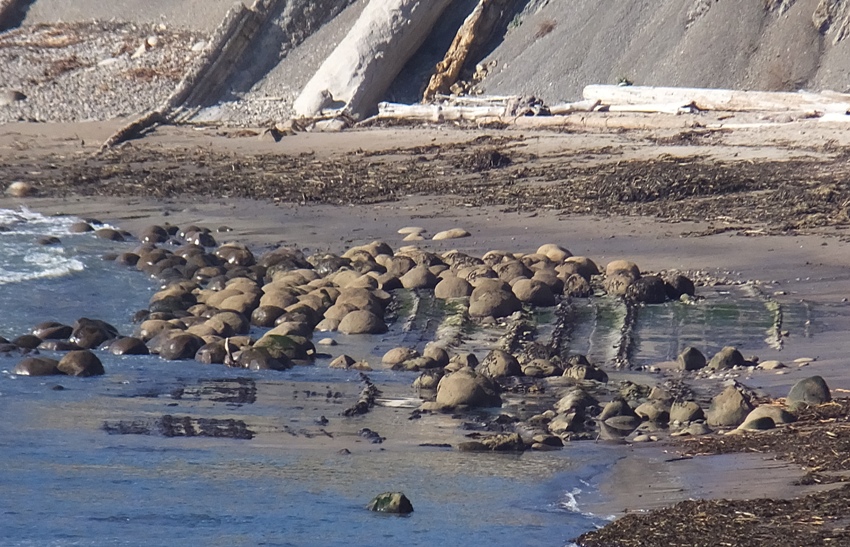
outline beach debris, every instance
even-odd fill
[[[398,514],[409,514],[414,510],[411,502],[403,492],[386,492],[376,496],[367,504],[366,508],[371,511]]]
[[[361,372],[360,377],[361,381],[365,384],[356,403],[352,406],[343,411],[342,415],[348,417],[368,413],[374,405],[377,397],[382,392],[372,382],[367,375]]]

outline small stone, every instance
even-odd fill
[[[402,235],[415,234],[420,234],[426,230],[422,227],[411,226],[407,226],[399,229],[397,233]]]
[[[336,340],[332,339],[334,338],[324,338],[320,339],[317,343],[318,345],[329,346],[336,346],[337,344]]]
[[[779,369],[786,368],[786,365],[780,361],[776,360],[767,360],[769,361],[764,361],[759,364],[758,368],[765,370],[775,370]]]

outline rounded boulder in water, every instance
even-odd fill
[[[57,368],[63,373],[70,376],[75,376],[86,377],[99,375],[103,375],[105,371],[101,361],[94,353],[88,350],[75,350],[67,353],[59,362]]]

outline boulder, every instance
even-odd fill
[[[603,287],[607,294],[611,296],[625,296],[630,285],[637,279],[633,274],[628,271],[622,270],[618,270],[606,276],[603,285]]]
[[[96,348],[106,341],[117,337],[118,333],[117,329],[113,326],[103,321],[84,318],[80,318],[75,322],[73,331],[69,339],[69,341],[84,349],[92,349]]]
[[[450,360],[449,354],[445,349],[434,342],[429,342],[425,347],[422,353],[422,356],[431,360],[434,362],[434,366],[439,367],[443,367],[447,366]]]
[[[131,337],[122,337],[114,340],[107,346],[107,351],[114,355],[145,355],[149,354],[149,350],[142,339]]]
[[[461,298],[470,296],[473,290],[472,285],[464,279],[451,275],[446,275],[434,288],[434,296],[439,299],[444,299]]]
[[[670,414],[668,409],[661,403],[657,401],[652,401],[643,403],[637,407],[634,411],[636,415],[651,422],[662,423],[667,423],[670,419]]]
[[[704,418],[704,414],[699,404],[693,401],[677,401],[672,404],[670,410],[670,423],[674,422],[685,423],[699,420]]]
[[[445,374],[445,371],[441,369],[424,370],[416,379],[413,383],[413,388],[423,390],[436,390],[440,381]]]
[[[410,501],[402,492],[387,492],[378,495],[366,505],[369,511],[397,514],[409,514],[414,510]]]
[[[750,421],[765,417],[770,418],[774,424],[786,424],[796,422],[796,417],[792,414],[781,407],[773,405],[760,405],[748,414],[744,422],[745,424]]]
[[[522,309],[522,304],[512,292],[498,289],[491,291],[491,287],[479,286],[472,291],[470,298],[470,303],[468,312],[471,317],[486,317],[490,316],[498,318],[507,316]]]
[[[349,313],[341,320],[337,328],[341,332],[345,334],[378,334],[387,332],[387,327],[382,318],[371,312],[366,310],[357,310]]]
[[[43,357],[27,357],[18,362],[13,371],[14,374],[24,376],[38,376],[57,375],[64,374],[58,368],[58,360]]]
[[[252,347],[240,351],[236,359],[236,366],[251,370],[285,370],[293,366],[292,362],[286,355],[272,356],[268,349],[264,347]]]
[[[430,289],[435,287],[438,283],[439,279],[425,266],[417,266],[409,271],[399,278],[400,281],[403,287],[407,289]]]
[[[707,421],[710,426],[732,427],[736,427],[741,424],[753,409],[753,407],[749,400],[739,389],[734,386],[729,386],[722,392],[713,398],[710,406],[706,414]]]
[[[381,361],[384,364],[392,366],[397,365],[406,361],[420,356],[419,352],[413,348],[405,347],[398,347],[391,349],[384,354]]]
[[[798,381],[791,389],[786,399],[787,405],[792,411],[802,405],[818,405],[832,401],[830,390],[821,376],[813,376]]]
[[[617,416],[622,416],[637,417],[634,411],[622,397],[615,397],[613,400],[607,403],[597,418],[602,421],[606,421],[610,418]]]
[[[476,369],[478,373],[492,379],[513,376],[522,376],[522,371],[521,366],[514,356],[502,350],[494,349],[487,355]]]
[[[683,275],[675,275],[665,279],[665,285],[668,297],[673,300],[679,300],[683,295],[694,296],[695,294],[695,287],[693,281]]]
[[[711,370],[725,370],[730,369],[736,366],[743,366],[747,364],[743,356],[735,347],[727,346],[720,350],[712,357],[707,366]]]
[[[71,326],[62,324],[57,322],[50,321],[41,323],[33,328],[31,334],[42,340],[55,339],[66,339],[70,337],[73,331]]]
[[[195,361],[205,364],[224,364],[227,354],[224,341],[216,341],[204,344],[203,346],[199,348],[194,357]]]
[[[203,339],[195,335],[183,333],[174,336],[166,340],[159,350],[160,357],[167,360],[180,360],[193,359],[197,352],[205,343]]]
[[[499,406],[502,402],[498,392],[498,388],[489,378],[476,373],[473,369],[465,368],[445,376],[438,383],[436,399],[437,404],[443,407],[454,407],[462,405],[473,407]]]
[[[555,403],[554,408],[557,413],[564,414],[575,412],[584,415],[589,408],[600,404],[596,399],[581,388],[573,388],[567,392],[564,396]]]
[[[607,264],[605,272],[606,276],[611,276],[617,272],[628,272],[635,279],[639,278],[641,274],[640,270],[635,262],[620,259],[612,261]]]
[[[537,249],[536,254],[546,256],[550,261],[558,263],[562,262],[571,257],[572,255],[570,251],[559,245],[555,244],[543,244]]]
[[[512,291],[517,298],[522,302],[532,304],[536,306],[545,307],[555,306],[556,301],[554,296],[550,287],[542,282],[537,280],[523,278],[516,281],[512,287]]]
[[[698,370],[706,366],[706,358],[699,350],[690,346],[686,346],[678,356],[677,361],[677,368],[684,371],[691,371]]]
[[[563,292],[564,296],[576,298],[586,298],[593,295],[593,290],[588,280],[577,273],[572,273],[564,282]]]
[[[88,377],[92,376],[101,375],[105,373],[102,363],[98,357],[92,352],[88,350],[77,350],[66,353],[59,362],[57,366],[58,370],[67,375],[72,376]]]
[[[658,276],[645,276],[637,279],[627,287],[625,297],[633,301],[648,304],[657,304],[664,303],[667,299],[667,290],[663,279]]]
[[[579,381],[592,380],[604,383],[608,383],[608,376],[606,372],[592,364],[588,363],[579,363],[570,365],[563,371],[563,376],[574,379]]]

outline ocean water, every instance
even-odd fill
[[[603,524],[606,519],[583,513],[575,498],[612,465],[618,455],[580,444],[560,452],[515,455],[465,454],[450,449],[419,447],[416,440],[432,440],[435,427],[449,440],[458,441],[457,422],[435,424],[409,420],[412,373],[375,372],[370,376],[383,390],[385,403],[363,417],[342,418],[340,406],[308,394],[333,389],[352,402],[361,388],[358,374],[315,366],[280,372],[253,373],[191,362],[169,363],[152,356],[118,357],[99,352],[107,373],[99,378],[18,377],[10,373],[19,357],[0,356],[0,523],[0,545],[100,546],[105,545],[427,545],[468,542],[496,545],[566,545],[581,532]],[[91,234],[70,234],[68,228],[76,218],[50,218],[24,210],[0,212],[0,258],[0,334],[11,340],[45,319],[69,323],[83,316],[112,322],[123,335],[132,333],[131,313],[145,307],[157,285],[143,274],[101,259],[104,252],[127,250],[134,245],[101,241]],[[158,427],[170,416],[197,424],[239,423],[253,438],[164,435]],[[365,504],[377,493],[404,490],[416,510],[405,518],[366,512]],[[382,444],[371,444],[357,433],[368,426],[386,438]],[[61,239],[61,245],[38,246],[38,238],[51,235]],[[315,424],[319,413],[331,422],[324,428]],[[398,330],[396,339],[410,340],[411,333]],[[319,430],[334,432],[332,440]]]
[[[622,453],[618,446],[576,442],[560,451],[513,454],[470,454],[427,444],[455,443],[464,440],[461,422],[474,429],[476,416],[458,420],[441,415],[410,419],[418,400],[410,387],[416,373],[376,371],[369,375],[383,392],[378,406],[364,416],[343,418],[340,411],[356,399],[361,387],[359,373],[328,368],[325,362],[281,372],[251,372],[189,362],[165,362],[154,356],[114,356],[99,352],[107,373],[99,378],[20,377],[10,374],[18,358],[0,355],[0,545],[98,546],[103,545],[425,545],[471,543],[492,545],[568,545],[580,533],[605,524],[608,516],[585,513],[581,502],[605,478]],[[140,272],[101,259],[104,252],[130,250],[135,244],[105,242],[92,235],[67,232],[75,218],[49,218],[27,211],[0,211],[0,337],[12,339],[46,319],[70,324],[79,317],[103,319],[131,335],[133,311],[145,308],[157,284]],[[780,318],[770,300],[746,287],[703,289],[704,300],[695,306],[676,303],[642,308],[632,333],[632,360],[640,365],[671,359],[685,343],[709,353],[731,343],[753,351],[774,344],[777,325],[814,337],[823,327],[816,311],[801,304],[785,307]],[[424,297],[402,294],[399,315],[386,336],[373,338],[338,336],[338,351],[377,360],[385,350],[400,344],[421,345],[440,329],[459,330],[472,339],[487,339],[493,332],[468,332],[468,326],[440,320],[456,312]],[[623,305],[613,300],[575,301],[574,324],[561,342],[568,351],[586,353],[596,362],[610,361],[622,339]],[[414,513],[401,517],[366,512],[367,501],[383,491],[404,491],[414,504]],[[542,312],[541,338],[551,333],[552,313]],[[365,427],[377,432],[384,440],[376,445],[359,433]],[[39,237],[60,237],[60,245],[38,246]]]

